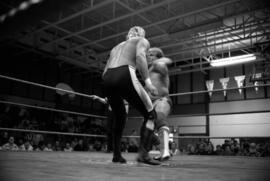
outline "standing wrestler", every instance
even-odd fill
[[[140,132],[140,143],[137,161],[148,164],[157,165],[161,163],[154,160],[149,156],[147,147],[149,147],[151,136],[154,131],[154,123],[156,116],[150,97],[140,83],[136,75],[136,68],[137,68],[145,83],[145,87],[150,94],[157,95],[157,89],[153,85],[149,77],[148,67],[146,57],[146,53],[151,45],[146,38],[144,29],[138,26],[135,26],[130,29],[127,36],[127,40],[118,44],[111,50],[110,55],[104,70],[103,75],[105,91],[106,96],[114,114],[115,118],[113,129],[113,162],[126,163],[126,160],[122,157],[120,147],[121,139],[124,127],[125,126],[126,114],[123,100],[125,99],[129,104],[133,106],[143,115],[144,119]]]
[[[169,96],[169,74],[167,66],[172,63],[171,59],[164,57],[163,51],[159,48],[150,48],[147,54],[147,56],[149,67],[149,72],[150,78],[153,84],[158,90],[158,95],[153,96],[152,94],[149,94],[153,103],[153,105],[157,115],[157,118],[155,124],[155,129],[157,130],[160,143],[160,153],[161,151],[160,157],[157,158],[158,160],[163,161],[170,159],[169,142],[169,133],[170,131],[168,125],[167,118],[170,113],[172,106],[172,102]]]

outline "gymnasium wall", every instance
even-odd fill
[[[170,93],[176,93],[193,92],[202,90],[206,90],[205,80],[214,80],[214,89],[222,89],[221,83],[219,81],[220,78],[229,77],[230,79],[228,83],[228,88],[232,88],[237,87],[236,81],[234,80],[234,76],[245,75],[247,76],[243,85],[250,86],[254,84],[249,80],[250,75],[254,72],[254,66],[253,62],[248,64],[231,66],[223,68],[213,69],[206,71],[206,73],[200,72],[191,72],[191,73],[175,75],[170,77],[170,81],[171,85]],[[262,87],[256,92],[254,88],[244,89],[240,95],[238,90],[233,90],[227,91],[227,96],[223,96],[223,92],[214,92],[212,96],[209,98],[208,94],[197,94],[180,96],[176,96],[172,97],[174,105],[197,104],[208,102],[218,102],[240,100],[254,99],[269,98],[270,96],[270,87]],[[174,110],[173,114],[178,114],[178,112]],[[266,81],[265,83],[270,83],[270,81]]]
[[[209,114],[200,116],[192,115],[187,115],[169,116],[169,123],[172,128],[177,131],[177,134],[184,135],[208,135],[213,137],[248,136],[270,136],[270,112],[268,112],[270,109],[270,99],[257,99],[253,100],[238,101],[209,103]],[[207,133],[207,129],[209,129],[209,133]]]
[[[262,112],[270,110],[270,99],[261,99],[259,100],[238,101],[223,103],[214,103],[210,104],[210,113],[238,113],[240,114],[222,115],[216,115],[210,116],[209,120],[210,136],[270,136],[270,112]],[[242,114],[243,111],[255,111],[253,112],[259,111],[256,113],[252,113]]]

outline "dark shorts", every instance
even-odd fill
[[[166,101],[170,106],[171,109],[173,105],[172,102],[171,98],[168,96],[164,96],[166,97],[157,98],[159,99],[152,100],[154,108],[156,104],[160,101]]]
[[[136,76],[136,69],[129,65],[125,65],[120,67],[108,69],[103,77],[104,81],[105,93],[109,103],[114,113],[117,123],[118,121],[122,122],[125,121],[123,115],[126,115],[126,112],[124,103],[124,99],[131,105],[135,107],[144,117],[148,116],[149,112],[153,110],[153,106],[150,98],[145,90],[139,81]]]

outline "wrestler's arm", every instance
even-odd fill
[[[158,94],[158,91],[154,85],[153,85],[151,80],[149,76],[148,66],[147,64],[146,53],[150,46],[150,44],[146,39],[142,38],[138,43],[136,49],[136,64],[139,71],[145,83],[145,87],[151,94],[156,95]]]
[[[98,101],[104,104],[107,104],[107,102],[105,98],[102,98],[98,96],[94,95],[93,98],[93,99]]]
[[[147,64],[146,53],[150,46],[150,44],[146,39],[142,38],[138,43],[136,49],[136,64],[140,74],[142,77],[144,81],[149,78],[148,66]]]
[[[166,57],[161,57],[163,58],[160,58],[156,60],[155,61],[155,62],[159,62],[163,63],[167,65],[169,65],[173,62],[172,61],[171,59]]]
[[[152,71],[158,72],[159,73],[164,76],[166,76],[168,73],[167,63],[162,61],[155,61],[152,66],[153,66]]]
[[[104,76],[108,68],[110,60],[110,57],[107,61],[106,65],[102,74],[102,78]]]
[[[115,46],[111,51],[108,59],[106,65],[102,74],[102,76],[104,76],[110,64],[111,60],[111,58],[112,58],[115,51]]]

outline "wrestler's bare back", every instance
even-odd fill
[[[142,40],[143,39],[139,37],[135,37],[130,39],[129,39],[119,44],[113,48],[110,54],[110,57],[106,66],[106,70],[108,68],[112,68],[119,67],[123,65],[130,65],[134,67],[136,67],[136,54],[137,46],[138,42]]]

